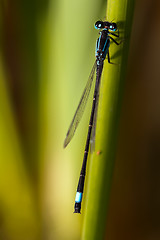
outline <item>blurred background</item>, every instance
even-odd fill
[[[74,200],[83,153],[89,115],[90,102],[88,106],[86,112],[73,140],[67,148],[63,150],[63,142],[68,128],[77,106],[94,60],[95,43],[99,33],[94,28],[95,20],[104,19],[106,10],[106,0],[83,0],[79,1],[71,0],[31,0],[1,0],[0,5],[1,12],[0,17],[0,240],[37,240],[42,239],[49,240],[80,239],[83,219],[83,212],[80,216],[73,214]],[[106,224],[106,239],[114,240],[119,239],[138,239],[153,240],[160,239],[160,145],[160,6],[160,2],[156,0],[140,0],[136,1],[129,57],[129,61],[121,117],[117,154],[109,212]]]

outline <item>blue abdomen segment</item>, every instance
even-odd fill
[[[82,197],[83,193],[81,192],[77,192],[76,194],[75,201],[76,203],[80,203],[82,201]]]

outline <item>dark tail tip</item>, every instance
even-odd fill
[[[73,213],[77,213],[81,214],[80,209],[76,208]]]
[[[81,211],[81,202],[77,203],[78,202],[75,202],[74,211],[74,213],[80,213],[81,215],[80,209]]]

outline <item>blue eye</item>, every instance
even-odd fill
[[[103,27],[103,22],[101,21],[97,21],[95,24],[95,28],[98,29],[102,29]]]
[[[117,26],[116,23],[111,23],[110,28],[109,26],[110,30],[115,31],[117,30]]]

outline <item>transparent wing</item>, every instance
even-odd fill
[[[98,107],[99,99],[99,91],[98,89],[98,94],[96,102],[95,111],[94,116],[92,129],[90,142],[91,152],[92,154],[95,150],[95,140],[96,130],[97,116]]]
[[[85,108],[88,98],[91,88],[93,80],[96,67],[96,60],[93,66],[88,80],[85,88],[80,101],[74,116],[67,133],[66,137],[64,141],[64,148],[66,147],[71,140],[74,135],[75,132],[81,119],[84,112]]]

